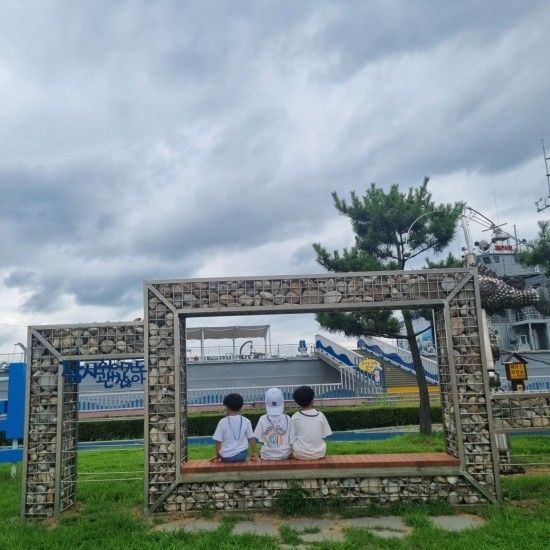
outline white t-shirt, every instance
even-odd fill
[[[270,416],[266,414],[259,418],[254,434],[257,440],[263,444],[260,455],[262,459],[268,459],[279,460],[288,458],[291,453],[290,445],[292,429],[292,423],[290,417],[286,414],[275,416]]]
[[[253,437],[253,433],[251,421],[241,415],[235,415],[233,416],[227,416],[220,420],[213,435],[213,439],[218,442],[221,442],[220,455],[226,458],[231,457],[247,449],[249,444],[248,440]]]
[[[324,438],[332,434],[332,431],[324,414],[314,409],[304,411],[299,411],[292,416],[292,434],[291,443],[293,450],[293,454],[296,458],[303,459],[315,459],[324,458],[326,451],[326,445]]]

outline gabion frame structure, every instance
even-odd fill
[[[495,430],[498,432],[517,433],[547,431],[550,426],[550,391],[542,391],[537,393],[525,392],[510,392],[496,393],[492,394],[492,404]]]
[[[146,389],[145,441],[146,445],[145,484],[145,508],[147,512],[183,511],[216,505],[217,508],[262,507],[274,479],[297,478],[297,472],[276,472],[247,482],[236,492],[234,475],[227,491],[220,479],[211,483],[181,474],[180,464],[187,461],[185,326],[187,317],[334,311],[346,311],[354,309],[416,309],[428,307],[435,310],[438,356],[446,451],[460,461],[460,477],[461,495],[455,499],[457,503],[490,502],[500,499],[498,455],[495,441],[485,356],[484,335],[480,328],[481,312],[477,271],[473,269],[449,269],[445,270],[346,273],[313,275],[146,281],[144,285],[145,317],[145,365],[149,374]],[[426,498],[448,493],[446,480],[426,471],[428,492]],[[397,485],[401,495],[412,495],[412,482],[423,474],[417,472],[414,478],[404,476]],[[201,506],[196,506],[193,495],[199,491],[204,493]],[[227,505],[216,500],[225,490]],[[351,479],[366,473],[356,471],[348,473]],[[250,494],[257,494],[257,500],[248,505]],[[379,479],[388,477],[379,473]]]
[[[89,360],[142,358],[144,354],[144,330],[142,321],[131,322],[36,326],[28,328],[28,343],[24,453],[22,489],[22,515],[29,517],[45,517],[54,515],[72,506],[75,502],[78,406],[78,384],[69,382],[64,375],[68,370],[75,369],[78,361]],[[68,380],[74,380],[74,376],[68,376]]]
[[[484,351],[484,336],[480,328],[481,313],[478,281],[476,269],[451,269],[443,270],[346,273],[315,275],[148,281],[144,283],[145,322],[29,327],[29,355],[30,375],[28,379],[22,514],[28,517],[46,517],[70,508],[75,499],[76,457],[77,387],[66,382],[62,370],[73,368],[71,361],[144,357],[147,374],[144,438],[145,442],[145,469],[144,484],[145,510],[150,513],[194,510],[211,506],[219,509],[268,507],[292,478],[299,481],[310,497],[336,495],[355,503],[388,502],[401,498],[424,501],[441,497],[458,504],[494,501],[500,499],[499,468]],[[303,470],[260,472],[247,476],[229,472],[217,474],[214,479],[181,474],[180,465],[187,461],[187,426],[185,330],[187,317],[310,312],[361,309],[415,309],[434,308],[446,451],[461,463],[457,469],[360,470],[331,472]]]

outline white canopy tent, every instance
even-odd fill
[[[236,339],[264,338],[265,355],[267,356],[268,345],[267,341],[270,336],[270,325],[256,325],[254,326],[220,326],[214,327],[210,326],[204,327],[188,327],[186,330],[186,336],[187,340],[200,340],[201,360],[204,358],[204,341],[210,339],[231,339],[233,343],[233,357],[236,357]]]

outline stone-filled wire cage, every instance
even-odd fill
[[[78,385],[75,380],[80,361],[90,360],[142,358],[144,353],[144,333],[142,321],[135,322],[37,326],[28,328],[28,344],[25,430],[22,490],[22,514],[27,517],[47,517],[65,510],[74,504],[76,492],[76,474],[78,410]]]
[[[144,501],[146,513],[200,510],[205,508],[230,509],[264,509],[271,506],[291,480],[298,482],[310,498],[337,496],[355,504],[385,503],[396,500],[421,501],[443,498],[456,505],[499,500],[498,453],[496,448],[484,350],[484,335],[480,328],[481,311],[476,270],[456,269],[396,272],[336,273],[313,275],[148,281],[144,283],[145,319],[141,322],[29,328],[29,355],[30,375],[27,388],[27,408],[23,486],[23,514],[28,517],[42,517],[61,512],[74,504],[76,475],[76,398],[78,389],[63,374],[79,360],[144,357],[147,374],[144,436],[145,448]],[[334,471],[304,469],[289,471],[225,472],[204,476],[187,474],[182,466],[188,462],[185,330],[187,317],[337,311],[368,309],[434,309],[446,450],[455,466],[433,469],[417,467],[387,470],[358,469]]]
[[[357,309],[405,309],[434,308],[447,454],[456,458],[460,468],[448,478],[424,472],[422,499],[442,497],[456,504],[491,502],[499,499],[498,458],[494,438],[482,332],[480,326],[481,315],[478,280],[474,268],[402,272],[331,273],[322,275],[149,281],[144,286],[146,342],[145,361],[149,374],[145,434],[146,444],[145,507],[148,512],[186,511],[207,508],[264,508],[286,485],[285,479],[304,477],[302,487],[312,497],[327,496],[318,490],[324,479],[311,480],[308,472],[265,474],[251,478],[228,476],[226,484],[188,475],[180,467],[187,459],[185,341],[185,323],[187,317],[334,311]],[[348,487],[388,482],[388,474],[378,473],[378,480],[365,481],[364,476],[373,476],[373,472],[357,471],[346,482],[333,480],[329,493],[348,498]],[[413,476],[409,473],[391,481],[398,491],[392,496],[413,501],[420,471]],[[358,503],[375,502],[384,492],[356,490],[349,498]]]

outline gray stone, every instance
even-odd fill
[[[455,288],[456,284],[456,283],[455,279],[449,276],[447,276],[442,279],[440,284],[442,289],[445,291],[449,292]]]
[[[474,516],[455,515],[453,516],[435,516],[431,518],[435,526],[441,529],[452,531],[461,531],[466,529],[480,527],[486,522],[482,518]]]
[[[324,303],[328,304],[333,303],[337,303],[341,301],[342,299],[342,293],[336,290],[334,290],[327,292],[324,296]]]
[[[236,524],[233,530],[233,534],[239,535],[244,534],[264,535],[273,536],[277,536],[279,532],[277,525],[267,522],[262,522],[244,521]]]
[[[381,489],[381,483],[379,479],[374,478],[372,479],[365,479],[361,480],[360,484],[359,484],[361,492],[366,493],[375,494],[379,494]]]
[[[53,391],[57,386],[57,376],[53,373],[43,373],[39,378],[39,383],[41,388],[45,391]]]
[[[104,353],[109,353],[115,349],[115,343],[113,340],[107,339],[101,342],[99,348],[100,346],[100,350]]]

